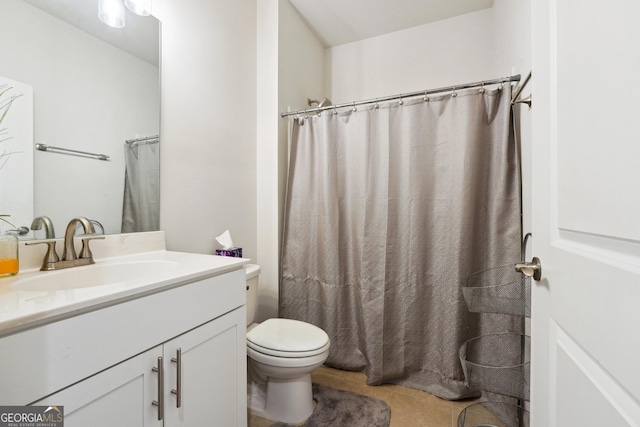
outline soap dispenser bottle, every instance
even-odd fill
[[[0,234],[0,278],[16,275],[19,271],[18,252],[18,237],[12,234]]]

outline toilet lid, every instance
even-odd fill
[[[261,352],[268,354],[281,355],[285,353],[284,357],[287,357],[287,353],[293,353],[288,357],[304,357],[325,351],[329,343],[329,336],[321,329],[308,323],[290,319],[273,318],[265,321],[247,332],[247,340],[249,347]]]

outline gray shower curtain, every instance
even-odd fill
[[[125,179],[123,204],[122,233],[149,231],[159,231],[159,213],[160,209],[159,200],[160,196],[159,179],[159,142],[152,143],[141,143],[125,144]]]
[[[461,283],[471,273],[520,259],[520,201],[515,148],[510,125],[510,88],[481,91],[474,89],[433,97],[427,103],[421,99],[365,108],[335,115],[330,112],[294,122],[285,213],[280,291],[280,315],[313,323],[328,332],[332,345],[327,364],[334,367],[365,372],[369,384],[395,383],[427,391],[449,400],[479,395],[465,386],[457,350],[464,341],[484,333],[509,330],[520,331],[521,323],[510,316],[469,313],[461,292]]]

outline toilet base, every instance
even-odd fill
[[[249,388],[248,407],[251,412],[262,417],[275,421],[292,424],[301,423],[307,420],[313,412],[314,408],[314,403],[312,395],[311,377],[309,373],[299,377],[286,379],[269,378],[266,387],[253,382]]]

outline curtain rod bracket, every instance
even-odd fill
[[[512,101],[512,105],[519,104],[527,104],[529,108],[531,108],[532,102],[532,95],[530,95],[525,98],[517,99],[514,101]]]
[[[520,94],[531,78],[532,74],[531,70],[527,76],[517,88],[512,98],[512,103],[516,101],[518,98]]]

